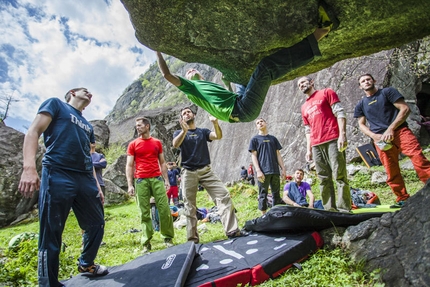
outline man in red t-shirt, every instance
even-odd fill
[[[150,199],[152,195],[155,199],[155,202],[158,209],[160,225],[160,232],[167,247],[173,246],[172,238],[174,237],[173,221],[166,193],[166,189],[170,188],[161,141],[150,136],[150,123],[148,119],[141,117],[136,119],[136,129],[139,137],[130,143],[127,150],[127,155],[126,174],[128,186],[128,191],[131,196],[137,195],[136,200],[141,212],[142,235],[141,242],[143,246],[142,253],[148,253],[151,249],[150,241],[154,232],[150,215]]]
[[[325,210],[350,212],[351,206],[351,200],[350,189],[347,178],[346,161],[344,152],[347,146],[346,131],[346,120],[344,111],[337,94],[332,89],[315,90],[314,85],[314,81],[308,77],[303,77],[298,80],[298,87],[307,97],[306,102],[302,105],[301,110],[303,120],[305,127],[307,146],[306,160],[310,161],[314,160],[317,174],[320,181],[320,189],[323,205]],[[337,189],[334,188],[333,178],[336,182]]]

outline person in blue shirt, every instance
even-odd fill
[[[91,103],[92,95],[86,88],[74,88],[65,94],[66,103],[57,98],[51,98],[42,103],[34,120],[29,128],[24,140],[23,151],[23,171],[18,188],[23,196],[29,198],[33,197],[35,191],[39,189],[39,226],[40,224],[38,251],[38,280],[39,286],[65,286],[58,281],[59,261],[64,226],[71,208],[75,214],[80,226],[84,231],[83,238],[84,245],[78,261],[78,268],[79,272],[91,275],[108,275],[108,270],[105,266],[93,263],[103,238],[105,225],[103,208],[104,196],[97,180],[90,153],[90,144],[95,142],[93,127],[82,115],[82,111]],[[42,133],[46,150],[42,163],[42,178],[39,178],[35,161],[39,138]]]
[[[284,189],[283,197],[283,201],[287,204],[298,207],[307,207],[311,208],[324,209],[321,199],[316,201],[315,202],[315,198],[311,190],[309,183],[303,181],[304,173],[303,169],[296,169],[294,174],[293,181],[285,184]],[[309,198],[309,203],[306,199],[307,195]]]
[[[177,168],[176,163],[172,162],[169,162],[165,165],[167,165],[168,171],[167,170],[170,186],[169,191],[168,189],[167,194],[169,204],[170,204],[170,200],[172,197],[173,204],[176,206],[180,205],[179,204],[179,198],[178,181],[178,177],[180,177],[180,174]]]
[[[96,173],[97,179],[98,182],[102,190],[104,196],[105,194],[105,185],[102,174],[102,170],[107,167],[107,162],[104,155],[100,153],[96,152],[95,147],[96,149],[96,143],[91,143],[91,156],[93,165]]]

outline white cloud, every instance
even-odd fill
[[[7,81],[0,81],[0,88],[3,94],[12,94],[21,100],[11,106],[9,118],[31,120],[33,119],[41,102],[51,97],[62,97],[67,90],[76,87],[86,86],[94,95],[93,103],[83,112],[87,119],[103,119],[109,112],[124,89],[141,74],[145,72],[149,65],[155,60],[154,53],[142,45],[137,41],[127,12],[122,4],[116,0],[107,3],[103,0],[58,0],[52,1],[29,0],[16,2],[0,2],[0,57],[7,62]],[[142,53],[136,52],[135,48],[143,49]]]

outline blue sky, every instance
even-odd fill
[[[5,121],[7,125],[24,132],[34,118],[39,106],[44,100],[53,97],[64,99],[64,95],[70,88],[85,87],[94,94],[91,105],[84,110],[84,115],[88,120],[103,119],[113,107],[116,101],[126,87],[147,70],[150,64],[155,61],[155,54],[138,42],[127,11],[119,0],[0,0],[0,97],[12,95],[18,101],[12,103],[8,116]],[[0,114],[5,106],[0,104]]]

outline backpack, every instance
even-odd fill
[[[352,209],[365,208],[369,208],[376,207],[376,205],[380,205],[380,201],[378,197],[375,193],[369,191],[352,188],[350,188],[352,204]]]

